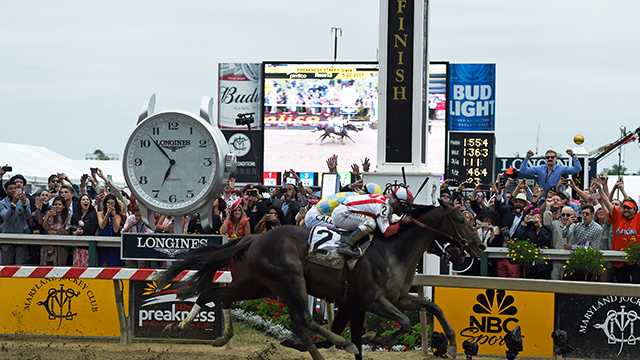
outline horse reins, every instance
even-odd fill
[[[452,242],[457,242],[465,253],[470,254],[466,249],[465,241],[455,225],[453,227],[456,233],[457,239],[451,235],[424,223],[412,217],[411,218],[411,223],[423,229],[434,233],[438,236],[442,236]],[[451,246],[450,242],[441,245],[437,238],[435,242],[444,255],[450,256],[447,252],[447,247]],[[473,266],[475,257],[471,256],[471,264],[467,268],[463,270],[457,272],[464,272],[468,270]],[[451,213],[447,212],[445,216],[451,222],[452,222],[449,215]]]

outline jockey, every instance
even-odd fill
[[[387,195],[377,194],[358,195],[348,198],[333,211],[332,218],[334,226],[353,232],[347,236],[342,237],[340,246],[337,250],[340,254],[352,257],[360,257],[362,252],[353,248],[364,238],[374,231],[377,225],[381,233],[386,237],[391,236],[398,232],[400,225],[399,218],[396,214],[402,214],[407,207],[413,202],[413,194],[406,187],[398,185],[392,185],[387,192]]]
[[[315,226],[327,226],[331,227],[333,223],[331,216],[335,208],[344,203],[347,198],[361,194],[354,192],[341,192],[322,198],[317,204],[309,209],[306,214],[304,219],[306,228],[312,228]],[[382,194],[382,188],[377,183],[367,183],[363,189],[365,194]]]

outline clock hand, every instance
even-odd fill
[[[159,144],[159,143],[150,136],[149,137],[156,146],[162,153],[165,157],[171,161],[175,161],[174,160],[170,158],[166,152]]]
[[[170,165],[166,172],[162,183],[161,185],[162,187],[168,178],[171,172],[171,170],[175,164],[175,160],[171,159],[170,161]]]

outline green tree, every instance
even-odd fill
[[[617,174],[623,175],[627,174],[627,170],[629,170],[624,166],[620,166],[616,164],[615,164],[610,167],[612,168],[607,169],[607,174],[610,175],[619,175]]]
[[[102,150],[98,149],[96,149],[93,154],[96,156],[97,160],[110,160],[110,159]]]

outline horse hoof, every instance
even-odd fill
[[[301,352],[305,352],[308,350],[307,349],[302,343],[291,338],[287,338],[279,343],[283,346],[297,350]]]
[[[343,350],[355,355],[359,354],[358,348],[352,343],[348,343],[350,344],[346,346],[343,348]]]
[[[455,346],[449,346],[447,350],[446,357],[450,359],[455,359],[457,356],[457,350]]]
[[[326,340],[325,340],[314,343],[314,345],[319,349],[327,349],[333,347],[333,345],[330,341]]]

